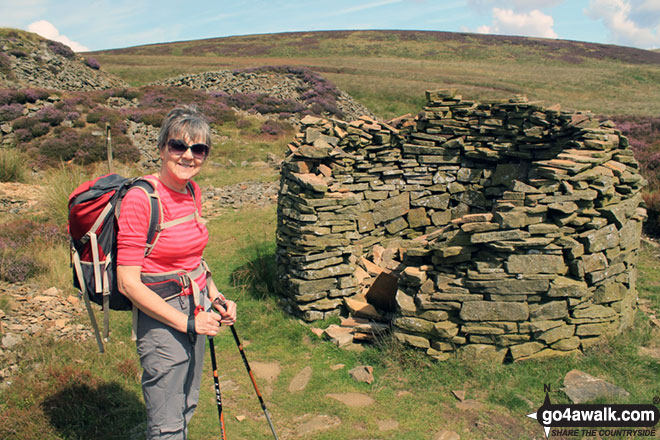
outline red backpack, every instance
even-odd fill
[[[69,195],[69,213],[68,230],[71,241],[71,262],[73,269],[73,283],[84,298],[100,351],[104,351],[97,323],[90,302],[101,305],[104,311],[104,338],[106,342],[109,334],[109,310],[129,310],[133,309],[131,301],[118,290],[116,275],[117,225],[123,198],[129,189],[139,187],[146,193],[150,201],[150,215],[145,256],[149,255],[155,244],[162,229],[186,220],[191,216],[161,224],[162,210],[157,190],[157,180],[149,177],[125,178],[117,174],[108,174],[83,183]],[[209,271],[203,262],[195,272],[162,275],[156,274],[143,278],[143,281],[164,298],[175,296],[190,282],[190,276],[195,277],[202,271]],[[194,190],[190,182],[188,188],[194,199]]]

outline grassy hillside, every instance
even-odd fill
[[[93,54],[105,70],[116,74],[135,86],[182,73],[270,65],[305,65],[320,73],[353,96],[381,117],[387,118],[418,111],[423,104],[423,91],[435,88],[456,88],[466,97],[473,99],[500,98],[521,94],[550,105],[560,103],[566,108],[592,111],[598,114],[651,116],[660,113],[660,53],[618,46],[546,39],[439,32],[401,31],[336,31],[244,36],[160,44],[97,52]]]
[[[551,385],[552,403],[569,403],[562,389],[564,375],[576,368],[624,388],[631,394],[615,403],[647,404],[660,394],[660,332],[656,317],[660,311],[660,247],[642,245],[639,260],[639,310],[633,327],[621,335],[578,356],[507,364],[466,363],[456,359],[437,363],[386,338],[362,351],[342,350],[321,339],[287,312],[272,291],[275,244],[276,206],[263,207],[223,208],[222,215],[208,217],[211,240],[205,254],[220,290],[239,304],[238,329],[252,367],[274,366],[279,374],[254,373],[281,439],[338,440],[459,438],[467,440],[542,438],[542,428],[524,415],[537,410],[543,401],[545,384]],[[479,99],[525,94],[531,98],[606,115],[626,114],[625,130],[645,157],[643,171],[660,170],[657,115],[660,108],[660,53],[613,46],[551,40],[430,32],[359,31],[261,35],[153,45],[93,53],[103,70],[117,74],[135,86],[182,73],[272,65],[309,66],[385,118],[421,109],[425,89],[456,87],[467,97]],[[66,236],[66,197],[79,182],[105,172],[105,163],[88,163],[104,142],[92,134],[110,124],[117,162],[121,145],[131,146],[124,128],[128,120],[156,126],[173,103],[195,101],[208,113],[219,132],[208,163],[197,180],[203,188],[277,178],[275,171],[256,165],[270,153],[281,156],[293,133],[264,134],[264,118],[228,109],[221,99],[210,99],[204,91],[150,86],[137,89],[63,93],[51,109],[24,117],[23,109],[49,94],[44,91],[1,91],[0,115],[16,132],[17,143],[0,152],[0,178],[17,193],[39,188],[37,211],[13,209],[14,200],[0,191],[6,210],[0,213],[0,337],[17,330],[7,322],[23,315],[47,287],[59,287],[63,299],[73,294]],[[130,335],[131,313],[112,312],[112,338],[100,356],[93,340],[56,339],[56,315],[50,313],[48,328],[20,332],[22,340],[14,348],[0,347],[0,440],[142,439],[145,426],[139,363]],[[268,427],[231,335],[226,328],[215,338],[228,439],[270,438]],[[218,439],[219,427],[208,349],[199,406],[190,426],[190,439]],[[374,400],[370,406],[350,407],[331,397],[338,393],[358,393]],[[374,381],[370,385],[350,378],[349,370],[366,365],[374,367]],[[49,161],[32,161],[30,154],[48,153],[57,166],[42,173],[32,172]],[[2,278],[3,272],[30,282],[23,297],[16,297],[13,289],[23,285]],[[312,371],[308,384],[300,391],[290,386],[303,370]],[[125,164],[114,164],[125,176],[141,173],[129,156]],[[139,100],[138,107],[113,108],[111,102]],[[73,325],[91,329],[87,316],[74,317]],[[335,318],[313,324],[321,329],[339,320]],[[60,126],[66,117],[70,127]]]

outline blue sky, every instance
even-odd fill
[[[89,0],[85,1],[63,0],[0,0],[0,27],[12,27],[36,32],[47,38],[63,42],[77,51],[109,49],[156,43],[228,36],[296,31],[370,29],[426,30],[531,36],[623,45],[647,49],[660,48],[660,0],[336,0],[332,1],[266,0],[241,1],[209,0],[183,2],[179,0]]]

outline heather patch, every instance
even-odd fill
[[[231,71],[225,70],[186,75],[161,81],[157,83],[179,89],[212,90],[213,97],[231,107],[250,112],[266,115],[275,115],[281,119],[290,118],[301,118],[309,114],[313,115],[355,119],[361,115],[371,115],[370,111],[355,102],[332,83],[308,68],[292,66],[263,66],[254,68],[240,69]]]
[[[89,67],[95,70],[99,70],[100,69],[100,65],[96,59],[94,58],[85,58],[84,63]]]
[[[650,192],[660,190],[660,117],[628,116],[617,116],[611,118],[616,124],[618,129],[627,137],[644,176],[649,181],[647,191]]]
[[[47,46],[54,54],[59,55],[65,58],[70,59],[75,59],[75,54],[72,49],[68,46],[62,43],[55,41],[47,40]]]
[[[43,265],[34,257],[34,253],[40,245],[51,244],[56,242],[65,243],[66,237],[63,230],[52,224],[44,224],[25,219],[19,219],[13,221],[5,222],[0,229],[0,279],[10,282],[23,282],[43,271]]]
[[[11,60],[7,54],[2,52],[0,52],[0,73],[7,75],[11,73]]]
[[[66,127],[56,127],[54,135],[40,142],[38,150],[41,156],[50,160],[51,164],[55,164],[61,161],[72,161],[83,165],[104,160],[107,155],[104,136],[96,136],[90,131],[86,130],[80,131]],[[119,162],[130,163],[139,160],[139,153],[125,134],[115,127],[111,131],[113,142],[113,155]]]
[[[28,88],[29,89],[22,89],[18,90],[14,89],[0,89],[0,105],[6,105],[14,103],[23,104],[28,103],[34,103],[40,100],[44,100],[49,97],[49,92],[45,90]]]
[[[261,133],[274,136],[279,136],[284,134],[292,130],[292,126],[289,123],[282,121],[268,119],[262,124],[260,129]]]
[[[52,126],[56,126],[62,123],[66,117],[66,114],[62,111],[52,106],[47,106],[38,111],[35,115],[36,118],[42,122],[48,123]]]
[[[11,121],[17,118],[22,115],[23,111],[23,105],[18,103],[13,103],[15,104],[10,104],[0,105],[0,122]]]

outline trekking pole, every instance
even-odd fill
[[[265,415],[270,428],[275,440],[279,440],[274,428],[271,418],[261,394],[258,388],[253,374],[246,356],[241,342],[235,329],[234,325],[231,325],[230,328],[239,351],[243,360],[245,366],[254,388],[263,411]],[[226,303],[219,297],[216,297],[215,301],[224,308]]]
[[[214,341],[213,337],[209,336],[210,351],[213,373],[217,405],[220,424],[221,430],[222,440],[227,440],[226,436],[223,413],[221,397],[218,375],[215,351]]]

